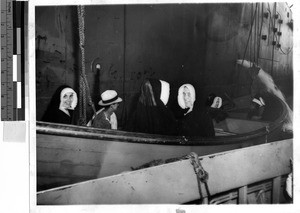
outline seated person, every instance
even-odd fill
[[[184,115],[180,122],[179,133],[180,135],[189,136],[200,136],[207,137],[215,135],[214,128],[212,120],[210,116],[204,107],[200,107],[195,104],[196,99],[196,95],[194,87],[190,84],[183,84],[178,91],[178,103],[181,108],[187,110]]]
[[[58,88],[52,97],[52,98],[48,106],[46,111],[43,116],[41,120],[46,122],[50,122],[66,124],[72,124],[73,122],[73,112],[77,105],[77,101],[78,101],[76,92],[70,87],[66,85],[63,85]]]
[[[248,112],[247,119],[260,120],[262,117],[265,107],[265,102],[261,96],[256,95],[253,99],[250,105],[250,111]]]
[[[282,93],[274,82],[272,77],[259,66],[255,63],[245,60],[241,59],[237,60],[237,64],[239,64],[246,68],[247,68],[252,79],[251,90],[251,95],[253,98],[256,94],[261,93],[267,93],[272,94],[276,96],[282,100],[285,101],[285,99],[283,93]]]
[[[281,114],[282,109],[280,101],[280,99],[276,97],[276,96],[272,94],[267,92],[263,92],[256,95],[254,97],[251,105],[252,105],[248,114],[248,118],[250,119],[252,118],[253,119],[271,122],[276,120]]]
[[[117,117],[115,113],[118,107],[120,102],[122,102],[122,99],[120,98],[115,90],[107,90],[101,94],[101,99],[98,104],[103,107],[98,112],[97,110],[96,115],[93,116],[92,120],[88,122],[87,126],[90,126],[98,128],[109,129],[118,129]]]
[[[166,106],[167,102],[168,103],[170,91],[170,87],[169,83],[161,80],[155,79],[146,79],[142,84],[140,92],[138,98],[137,102],[132,103],[134,104],[132,111],[129,116],[129,119],[125,127],[125,130],[137,132],[148,133],[152,134],[173,135],[177,132],[177,124],[176,120],[174,116],[171,112]]]
[[[218,123],[221,121],[225,120],[228,116],[227,112],[223,109],[223,105],[222,100],[223,102],[222,98],[217,96],[213,93],[211,93],[208,97],[206,101],[206,106],[209,113],[212,119],[213,119]]]
[[[282,100],[283,102],[287,102],[285,100],[284,94],[282,93],[274,82],[272,77],[259,66],[252,62],[245,60],[240,59],[236,62],[249,70],[252,80],[251,91],[251,95],[253,98],[256,94],[261,93],[267,94],[267,97],[264,97],[266,104],[265,108],[269,108],[264,110],[263,116],[262,120],[270,121],[274,121],[278,117],[278,113],[281,113],[280,108],[278,103],[278,99],[273,96],[275,96]],[[288,113],[283,126],[283,131],[293,131],[293,112],[289,106],[285,103]],[[270,101],[270,104],[266,103]]]

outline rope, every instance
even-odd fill
[[[262,2],[261,6],[262,4],[261,9],[261,24],[258,36],[259,39],[261,39],[262,34],[262,30],[264,15],[263,17],[264,11],[263,12],[264,6],[263,8],[264,4]],[[258,63],[258,59],[260,56],[260,42],[261,44],[260,40],[258,43],[257,54],[257,65]]]
[[[81,76],[79,76],[79,125],[84,125],[85,121],[84,119],[85,117],[83,113],[84,112],[85,112],[84,108],[85,104],[83,100],[84,95],[83,92],[84,92],[82,88],[84,87],[84,85],[83,80]]]
[[[249,33],[247,40],[246,47],[243,55],[243,59],[242,63],[243,63],[245,58],[249,43],[250,39],[251,37],[252,39],[252,33],[253,25],[255,18],[256,13],[257,11],[257,7],[258,3],[256,3],[256,8],[254,12],[254,15],[252,16],[251,25]],[[250,50],[251,52],[251,47]]]
[[[192,151],[189,155],[190,160],[192,165],[193,165],[195,173],[196,173],[198,185],[198,188],[200,196],[201,203],[203,203],[204,197],[202,192],[202,188],[201,183],[204,183],[208,198],[210,195],[208,187],[207,182],[209,175],[204,169],[201,164],[199,160],[199,158],[197,154],[193,152]]]
[[[275,41],[275,38],[277,43],[278,39],[277,36],[275,32],[273,32],[273,30],[275,27],[276,20],[274,16],[274,19],[272,16],[272,13],[270,9],[270,5],[268,2],[268,10],[270,14],[270,21],[269,21],[271,24],[273,35],[273,40],[271,41]],[[272,52],[272,58],[271,71],[270,75],[271,73],[271,76],[273,76],[273,72],[274,60],[274,53],[275,45],[273,45]],[[274,13],[276,14],[276,2],[273,8]],[[273,23],[273,18],[274,20],[274,21]]]
[[[266,203],[266,199],[265,192],[262,188],[257,194],[256,197],[256,204],[265,204]]]
[[[79,45],[81,52],[81,71],[79,76],[80,80],[80,92],[79,103],[80,115],[79,124],[81,125],[85,125],[86,123],[86,115],[87,109],[86,111],[87,102],[86,97],[88,98],[89,104],[92,108],[95,115],[96,114],[96,110],[90,94],[90,91],[86,75],[85,62],[85,51],[84,47],[85,43],[85,24],[84,20],[85,16],[85,7],[81,5],[80,5],[78,6],[77,7],[78,18],[79,30],[79,37],[80,41]]]
[[[242,63],[243,64],[245,59],[248,48],[249,42],[250,42],[250,38],[252,38],[252,32],[254,21],[256,17],[257,7],[258,7],[258,3],[256,3],[256,5],[255,10],[253,15],[253,4],[251,7],[252,11],[251,9],[251,15],[252,15],[251,19],[251,23],[250,30],[248,36],[246,45],[243,56]],[[239,85],[237,83],[236,86],[237,84],[235,92],[237,94],[239,89]],[[249,49],[250,61],[251,59],[251,45]],[[240,76],[240,72],[238,72],[237,81],[239,80]]]
[[[269,126],[268,124],[265,128],[266,133],[265,142],[266,143],[268,143],[268,136],[270,131],[269,130]]]
[[[137,170],[159,165],[163,164],[177,161],[181,160],[190,159],[190,161],[193,166],[195,173],[197,177],[198,188],[200,196],[200,198],[202,205],[204,202],[204,196],[202,192],[202,183],[204,183],[205,189],[207,193],[207,197],[210,197],[210,194],[209,189],[207,183],[208,177],[209,179],[209,174],[205,171],[200,162],[197,154],[193,152],[192,151],[189,155],[185,155],[181,157],[172,158],[164,160],[160,159],[156,160],[153,160],[147,163],[137,167],[131,167],[131,170]]]

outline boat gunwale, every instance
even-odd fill
[[[153,144],[168,145],[187,145],[192,146],[219,145],[234,144],[242,141],[240,140],[246,141],[265,136],[267,141],[267,136],[271,134],[280,128],[280,131],[283,131],[281,129],[288,112],[287,111],[286,104],[280,99],[275,96],[280,101],[281,105],[281,111],[280,115],[274,122],[270,122],[267,126],[256,130],[245,133],[234,135],[225,136],[203,137],[191,137],[179,136],[161,135],[144,133],[123,131],[121,130],[109,130],[83,126],[69,125],[65,124],[51,123],[39,121],[36,122],[36,130],[37,134],[44,134],[62,136],[76,137],[90,139],[94,139],[112,141],[120,142],[139,143]]]

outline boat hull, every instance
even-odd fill
[[[255,192],[254,198],[258,198],[258,193],[267,193],[267,187],[254,187],[252,186],[266,180],[272,180],[271,186],[269,190],[272,194],[271,198],[273,203],[280,203],[282,195],[281,178],[291,172],[290,159],[293,155],[293,144],[291,139],[241,149],[201,157],[200,162],[203,168],[208,174],[207,185],[201,184],[202,189],[202,193],[199,193],[199,183],[192,164],[190,160],[181,160],[145,169],[79,183],[43,191],[37,193],[37,204],[42,205],[94,204],[181,204],[201,199],[213,204],[224,200],[221,195],[236,193],[229,200],[238,199],[238,204],[245,204],[249,202],[251,193]],[[271,203],[265,200],[264,203]]]
[[[285,107],[275,122],[268,123],[227,118],[220,126],[224,131],[218,131],[217,136],[208,138],[200,137],[187,138],[183,136],[167,136],[109,130],[78,126],[38,122],[36,126],[37,132],[36,138],[37,164],[37,189],[38,191],[60,186],[113,175],[142,168],[147,164],[157,164],[162,163],[173,158],[177,159],[194,152],[200,156],[266,143],[291,137],[291,135],[283,136],[282,128],[286,113]]]
[[[58,136],[39,134],[37,136],[38,143],[37,152],[38,189],[44,189],[83,181],[112,175],[131,170],[139,167],[150,162],[158,163],[167,159],[180,157],[188,154],[191,152],[197,152],[200,156],[213,153],[236,149],[260,143],[262,141],[250,141],[242,143],[206,146],[170,145],[163,145],[140,143],[109,141],[102,140],[77,138],[64,136]]]

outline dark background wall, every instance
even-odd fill
[[[251,79],[246,71],[234,63],[238,59],[244,59],[255,61],[266,71],[271,74],[281,90],[287,95],[291,95],[293,91],[293,72],[292,59],[293,33],[288,24],[292,19],[292,12],[286,3],[249,3],[245,4],[183,4],[151,5],[127,5],[85,6],[85,41],[86,71],[92,97],[96,105],[99,100],[101,92],[107,89],[115,89],[124,99],[119,115],[126,114],[133,96],[138,92],[141,83],[147,76],[162,79],[170,82],[173,95],[177,92],[177,88],[183,83],[189,82],[195,86],[198,100],[202,102],[211,91],[223,96],[226,94],[233,98],[249,94]],[[55,7],[36,7],[36,73],[37,121],[41,118],[50,99],[56,88],[62,84],[68,84],[79,91],[78,79],[81,61],[79,45],[77,7],[69,7],[59,6]],[[280,36],[273,32],[274,28],[283,33]],[[94,68],[98,62],[101,66],[100,72]],[[92,112],[88,106],[88,117]],[[266,39],[262,39],[262,35],[266,35]],[[271,44],[274,40],[276,45]]]

